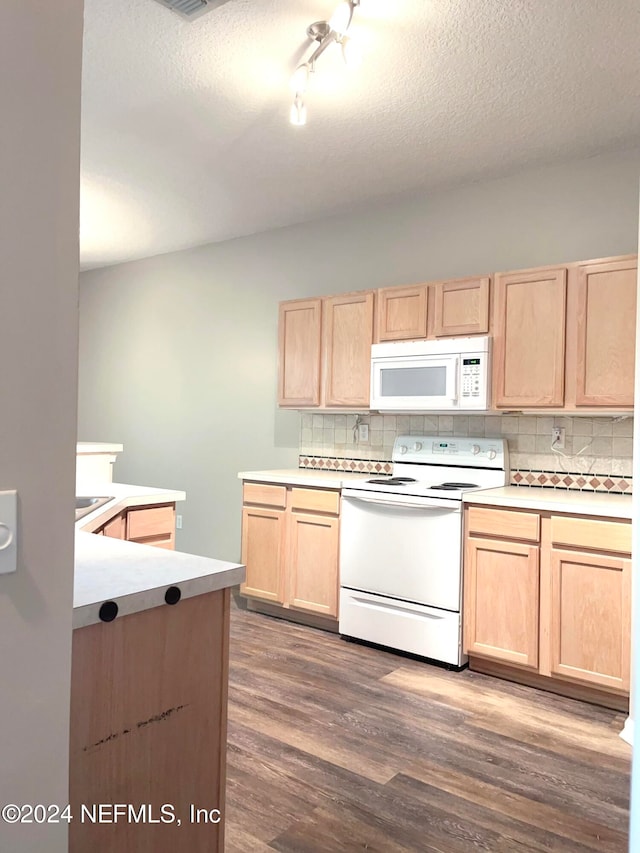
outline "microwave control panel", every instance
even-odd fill
[[[472,356],[462,356],[461,374],[462,380],[462,387],[461,391],[463,400],[472,401],[479,398],[484,395],[484,389],[486,382],[486,362],[483,354]]]

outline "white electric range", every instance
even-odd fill
[[[371,479],[342,490],[340,546],[340,605],[339,630],[341,635],[421,656],[458,668],[467,663],[462,651],[462,496],[466,491],[505,486],[508,478],[508,450],[504,438],[445,438],[434,436],[401,436],[396,438],[392,458],[394,464],[391,477]]]

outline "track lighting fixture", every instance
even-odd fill
[[[361,0],[343,0],[338,6],[329,21],[318,21],[310,25],[307,29],[307,36],[319,44],[307,60],[296,69],[291,79],[291,87],[294,94],[294,98],[290,114],[290,120],[292,124],[300,126],[306,124],[306,113],[305,94],[308,86],[310,74],[316,71],[316,62],[329,46],[334,43],[341,46],[343,58],[347,65],[352,66],[359,64],[360,56],[357,45],[348,33],[352,21],[355,8],[361,5]]]

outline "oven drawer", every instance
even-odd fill
[[[339,632],[343,635],[429,658],[460,667],[468,659],[462,653],[461,626],[460,614],[349,589],[340,588]]]

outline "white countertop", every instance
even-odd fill
[[[116,483],[83,483],[82,496],[113,496],[111,501],[76,522],[76,535],[73,628],[83,627],[100,622],[99,609],[105,601],[114,601],[118,606],[118,617],[166,604],[164,597],[168,586],[180,587],[182,599],[236,585],[244,579],[245,570],[242,565],[96,535],[90,533],[123,510],[131,507],[180,501],[187,497],[183,491]]]
[[[123,448],[123,444],[115,443],[93,442],[77,442],[76,450],[76,454],[109,454],[122,452]]]
[[[109,482],[103,483],[83,483],[77,490],[79,496],[112,496],[112,500],[84,516],[76,522],[76,529],[90,532],[95,530],[119,512],[129,507],[140,506],[150,504],[171,503],[186,500],[186,493],[182,491]]]
[[[465,493],[462,500],[468,504],[478,504],[519,508],[526,508],[538,510],[626,519],[631,519],[632,499],[631,495],[614,495],[592,492],[584,492],[536,487],[509,486]]]
[[[108,600],[118,604],[118,617],[165,605],[165,593],[170,586],[178,586],[183,599],[233,586],[244,580],[245,570],[243,565],[153,547],[78,531],[76,535],[73,627],[78,628],[98,623],[100,606]]]
[[[278,469],[269,470],[242,472],[237,475],[239,479],[259,482],[311,486],[340,489],[342,485],[369,479],[376,475],[365,472],[353,472],[307,469]]]

